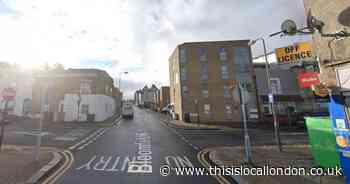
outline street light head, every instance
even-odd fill
[[[124,72],[124,74],[128,74],[130,72]]]

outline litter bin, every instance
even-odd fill
[[[334,133],[332,130],[331,122],[329,117],[305,117],[306,123],[309,139],[311,146],[311,151],[315,161],[317,165],[325,168],[329,168],[337,166],[340,166],[339,156],[336,150],[336,141]]]

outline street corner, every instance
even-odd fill
[[[211,173],[210,175],[216,179],[220,184],[224,184],[237,183],[233,179],[227,176],[226,176],[222,173],[217,173],[213,174],[212,172],[213,168],[214,170],[219,167],[221,166],[219,165],[210,158],[210,153],[216,149],[212,148],[205,148],[197,153],[197,158],[198,160],[201,164],[204,167]]]
[[[7,145],[3,145],[0,154],[0,163],[2,167],[0,169],[0,183],[24,183],[30,179],[27,179],[32,177],[44,167],[52,161],[56,157],[54,153],[57,149],[48,147],[42,148],[38,154],[37,153],[34,147],[27,146]],[[37,161],[36,158],[40,158]]]
[[[72,152],[68,150],[63,150],[59,152],[53,152],[54,157],[49,163],[44,166],[34,175],[26,182],[29,184],[39,183],[44,184],[52,184],[56,182],[72,165],[74,162],[74,157]]]

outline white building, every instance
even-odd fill
[[[13,88],[16,93],[14,100],[8,101],[7,105],[7,109],[10,114],[18,116],[31,116],[32,108],[32,93],[33,77],[32,72],[24,70],[18,67],[6,64],[1,63],[0,66],[0,93],[6,88]],[[3,109],[5,105],[5,101],[0,94],[0,99],[1,109]]]

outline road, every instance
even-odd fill
[[[196,183],[200,184],[209,183],[218,183],[216,179],[210,176],[177,176],[173,173],[168,176],[161,176],[159,170],[162,165],[167,164],[171,167],[203,167],[197,159],[197,155],[199,148],[187,141],[172,129],[166,126],[160,121],[159,116],[155,113],[135,108],[135,112],[134,119],[126,120],[121,120],[118,126],[101,130],[97,133],[93,141],[88,142],[85,146],[73,149],[74,161],[70,168],[58,179],[56,183],[73,184],[79,183],[92,184],[104,184],[127,183],[165,183],[169,184],[174,183]],[[141,165],[145,166],[141,169]]]

